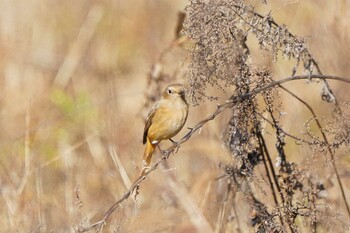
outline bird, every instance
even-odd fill
[[[185,87],[181,84],[172,84],[167,86],[162,94],[161,98],[158,101],[151,109],[146,119],[143,136],[143,143],[145,146],[143,157],[141,175],[144,175],[150,167],[151,159],[154,151],[158,144],[163,140],[171,139],[173,137],[182,129],[187,119],[188,114],[189,110],[189,105],[186,99],[185,94]]]

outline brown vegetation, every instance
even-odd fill
[[[349,154],[350,142],[349,47],[349,3],[344,0],[330,1],[322,5],[316,0],[284,2],[274,1],[210,0],[172,1],[141,1],[136,4],[128,1],[33,1],[26,3],[14,0],[0,2],[1,92],[1,155],[0,163],[1,217],[1,232],[72,232],[77,231],[134,232],[343,232],[349,228],[350,211]],[[144,177],[139,177],[143,148],[141,140],[145,115],[166,85],[180,82],[188,86],[188,96],[193,105],[186,126],[175,139],[178,143],[162,142],[153,166]]]

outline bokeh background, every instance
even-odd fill
[[[160,55],[173,41],[177,23],[178,12],[184,10],[188,2],[184,0],[112,1],[104,0],[46,1],[0,0],[0,7],[0,175],[0,232],[73,232],[74,227],[94,222],[124,193],[139,173],[143,150],[142,136],[148,101],[149,74]],[[219,208],[225,182],[215,180],[223,173],[218,165],[227,163],[232,159],[221,140],[225,123],[229,120],[229,113],[225,113],[206,125],[202,130],[181,147],[179,151],[142,183],[137,199],[130,198],[121,204],[105,227],[105,232],[196,232],[195,222],[203,219],[215,230],[220,219]],[[309,49],[325,74],[350,77],[350,2],[346,0],[322,1],[315,0],[281,1],[274,0],[264,4],[259,1],[249,1],[263,14],[270,13],[280,25],[285,24],[292,33],[308,38]],[[160,65],[169,83],[178,82],[187,85],[185,60],[189,58],[184,45],[168,51]],[[320,87],[316,84],[302,82],[288,85],[294,91],[313,105],[318,114],[329,116],[331,107],[320,100]],[[294,64],[281,58],[275,63],[250,40],[253,61],[257,64],[271,68],[276,79],[288,77]],[[284,121],[288,132],[299,134],[303,129],[303,124],[310,116],[304,107],[287,100],[282,103],[287,116]],[[230,93],[216,93],[221,97],[218,101],[205,101],[190,109],[189,119],[184,129],[175,140],[185,134],[186,129],[214,111],[217,103],[223,103]],[[326,174],[327,167],[309,161],[320,178],[328,181],[329,199],[342,209],[339,191],[332,183],[333,173]],[[350,200],[350,186],[348,182],[350,163],[349,152],[345,150],[338,155],[339,168],[346,185],[347,196]],[[251,232],[248,206],[241,205],[238,215],[241,231]],[[349,100],[349,86],[330,82],[339,100]],[[291,161],[304,162],[307,149],[291,144],[287,150],[295,150],[295,156]],[[171,144],[165,141],[160,147],[165,148]],[[159,159],[159,152],[153,160]]]

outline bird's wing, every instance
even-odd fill
[[[152,108],[150,112],[147,117],[145,126],[143,136],[143,144],[145,144],[147,140],[147,137],[148,131],[152,123],[154,116],[156,112],[159,107],[159,104],[155,104]]]

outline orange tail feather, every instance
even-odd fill
[[[142,168],[142,170],[141,175],[142,175],[146,172],[150,165],[151,159],[154,151],[156,147],[156,144],[152,144],[147,137],[147,140],[143,157]]]

